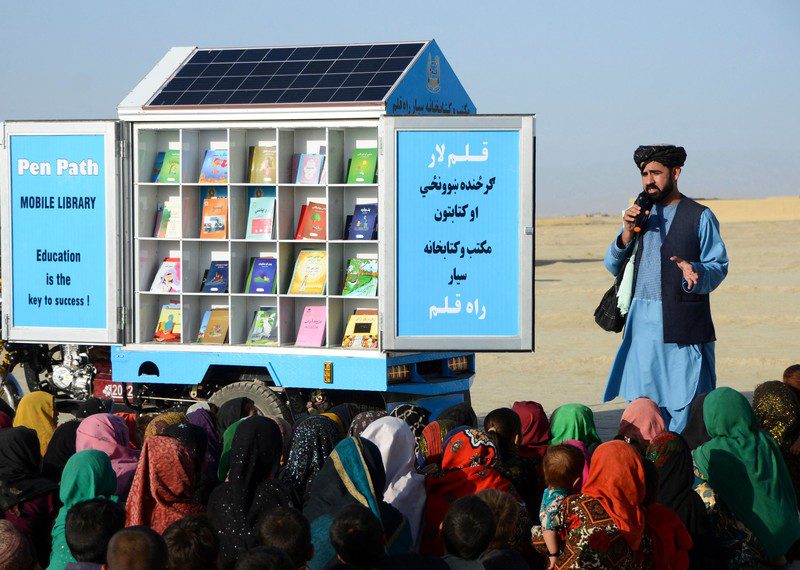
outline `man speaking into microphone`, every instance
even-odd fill
[[[684,148],[671,145],[652,145],[637,147],[633,158],[641,174],[643,188],[653,203],[638,235],[634,230],[641,207],[635,204],[624,212],[622,230],[608,248],[605,257],[605,267],[615,276],[623,270],[629,249],[638,241],[633,259],[634,274],[633,293],[621,344],[610,373],[604,396],[604,402],[620,396],[630,401],[640,397],[650,398],[657,403],[670,430],[680,433],[685,427],[693,398],[716,388],[714,345],[715,332],[710,309],[709,297],[728,273],[728,258],[717,220],[711,210],[680,193],[677,185],[687,156]]]

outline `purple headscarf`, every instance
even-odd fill
[[[203,429],[207,435],[208,441],[206,452],[206,467],[205,472],[212,480],[216,478],[219,464],[219,460],[222,452],[222,445],[214,417],[208,410],[200,408],[186,414],[190,423]]]

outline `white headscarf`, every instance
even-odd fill
[[[418,545],[418,540],[421,528],[426,499],[424,476],[417,473],[414,468],[415,462],[415,448],[416,442],[412,431],[404,421],[398,418],[387,416],[372,422],[360,436],[376,444],[380,451],[386,474],[386,488],[383,499],[408,518],[414,545]]]

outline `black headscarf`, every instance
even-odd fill
[[[633,156],[636,166],[641,170],[649,163],[655,161],[668,167],[682,167],[687,157],[685,149],[674,145],[644,145],[637,148]]]
[[[679,435],[673,432],[663,432],[652,439],[647,450],[647,457],[652,461],[658,474],[658,490],[655,501],[667,507],[676,513],[692,536],[694,542],[698,545],[700,540],[709,539],[711,530],[706,509],[701,498],[693,489],[695,479],[693,462],[691,452],[685,440]]]
[[[46,478],[57,483],[60,482],[62,472],[66,463],[76,452],[76,439],[78,427],[80,426],[81,420],[71,420],[57,427],[48,445],[48,447],[42,460],[42,475]]]
[[[231,568],[242,554],[258,544],[258,526],[263,516],[276,507],[295,506],[290,490],[284,484],[272,478],[278,466],[282,450],[282,438],[279,427],[273,420],[260,416],[254,416],[240,423],[236,429],[231,450],[228,480],[213,491],[208,504],[208,515],[220,539],[220,557],[223,568]]]
[[[429,422],[431,414],[429,410],[421,406],[413,404],[401,404],[393,409],[389,415],[403,420],[411,429],[416,439],[420,438],[425,427]]]
[[[695,397],[691,404],[689,418],[686,426],[681,434],[692,452],[698,447],[711,439],[707,432],[703,412],[703,404],[705,399],[708,394],[702,394]]]
[[[331,408],[328,412],[337,415],[342,422],[345,433],[348,432],[354,418],[359,412],[359,407],[354,404],[348,403],[340,404]]]
[[[353,437],[360,436],[367,427],[373,422],[383,417],[387,416],[387,412],[382,410],[371,410],[369,411],[361,412],[354,417],[349,429],[348,436]]]
[[[77,417],[82,419],[90,416],[91,415],[103,413],[111,413],[112,406],[109,405],[110,401],[100,399],[92,396],[81,404],[76,415]]]
[[[439,420],[447,420],[451,421],[457,426],[461,426],[478,427],[477,417],[475,412],[471,405],[465,402],[447,408],[440,413],[438,417]]]
[[[342,438],[340,430],[335,421],[324,416],[312,415],[305,419],[296,426],[288,459],[281,477],[284,482],[289,485],[297,496],[306,502],[309,484],[320,469],[331,452]]]
[[[217,423],[221,434],[234,423],[248,415],[248,408],[254,404],[250,398],[242,397],[240,398],[235,398],[223,404],[217,413]]]
[[[0,511],[5,511],[22,502],[37,496],[57,489],[57,484],[41,476],[41,458],[39,440],[35,431],[26,427],[14,427],[0,431]]]

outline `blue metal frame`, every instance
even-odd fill
[[[454,374],[448,369],[447,362],[452,357],[467,356],[470,360],[469,370],[474,371],[474,353],[446,352],[387,355],[383,357],[365,357],[357,355],[342,355],[334,351],[329,355],[308,355],[291,353],[265,353],[253,351],[233,352],[205,352],[174,350],[132,350],[122,346],[112,346],[111,358],[114,382],[191,385],[201,384],[210,366],[260,367],[268,371],[274,385],[285,388],[359,390],[433,396],[469,390],[474,377],[474,372]],[[408,382],[393,384],[388,383],[388,368],[397,365],[409,365],[411,374]],[[417,363],[439,360],[442,372],[432,379],[425,379],[417,369]],[[333,368],[333,383],[324,382],[325,363],[331,363]],[[144,370],[153,370],[154,365],[159,374],[144,374]]]

